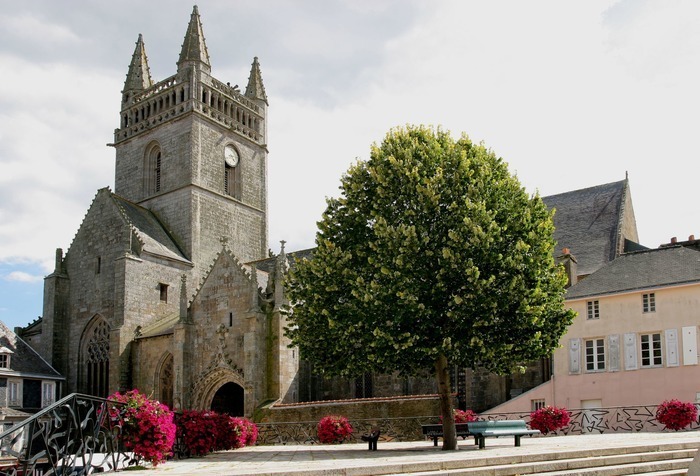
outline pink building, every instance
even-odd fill
[[[553,357],[553,374],[550,380],[492,409],[487,413],[520,412],[525,413],[544,405],[563,406],[570,409],[602,408],[620,406],[655,405],[667,399],[675,398],[683,401],[700,402],[700,366],[698,362],[698,326],[700,322],[700,242],[691,237],[687,242],[665,245],[659,248],[623,254],[567,289],[567,304],[579,314],[563,337]]]

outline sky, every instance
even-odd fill
[[[371,144],[380,142],[390,128],[411,124],[435,125],[484,144],[505,160],[528,192],[547,196],[629,178],[640,242],[651,247],[700,233],[700,209],[693,198],[699,169],[695,138],[700,128],[700,2],[693,0],[529,0],[199,0],[198,7],[215,78],[245,87],[253,58],[258,56],[268,99],[269,247],[276,252],[285,239],[287,252],[312,247],[326,198],[338,196],[341,177],[355,161],[368,159]],[[192,1],[0,0],[0,226],[0,319],[12,328],[28,324],[42,314],[43,278],[53,270],[56,248],[68,249],[98,189],[114,185],[114,149],[107,146],[119,124],[120,94],[138,35],[142,32],[152,77],[156,82],[173,75],[193,5]]]

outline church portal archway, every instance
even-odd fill
[[[236,416],[246,416],[246,411],[252,412],[252,408],[246,408],[245,396],[251,394],[252,388],[246,384],[241,370],[229,367],[219,367],[209,371],[196,380],[193,386],[192,401],[192,408],[203,410],[211,409],[227,413]]]
[[[228,382],[220,387],[216,392],[213,397],[211,405],[211,410],[221,413],[225,413],[234,416],[244,416],[244,389],[239,385],[233,382]]]

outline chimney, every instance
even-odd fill
[[[677,237],[672,237],[670,241],[671,244],[676,244],[677,242]]]
[[[688,241],[695,241],[695,237],[694,234],[691,234],[688,239]]]
[[[563,264],[568,278],[567,288],[572,286],[577,283],[578,278],[577,271],[577,262],[576,258],[572,255],[569,248],[562,248],[562,255],[557,258],[558,263]]]

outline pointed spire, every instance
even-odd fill
[[[199,63],[209,72],[211,68],[208,52],[206,45],[201,22],[197,6],[195,5],[192,12],[190,21],[186,33],[177,65],[178,71],[182,69],[185,64],[190,62]]]
[[[142,91],[152,86],[153,82],[150,73],[142,35],[140,33],[136,44],[125,82],[123,93],[134,91]]]
[[[268,104],[260,70],[260,65],[256,56],[253,61],[249,78],[245,93],[244,95],[249,98],[261,100]]]

